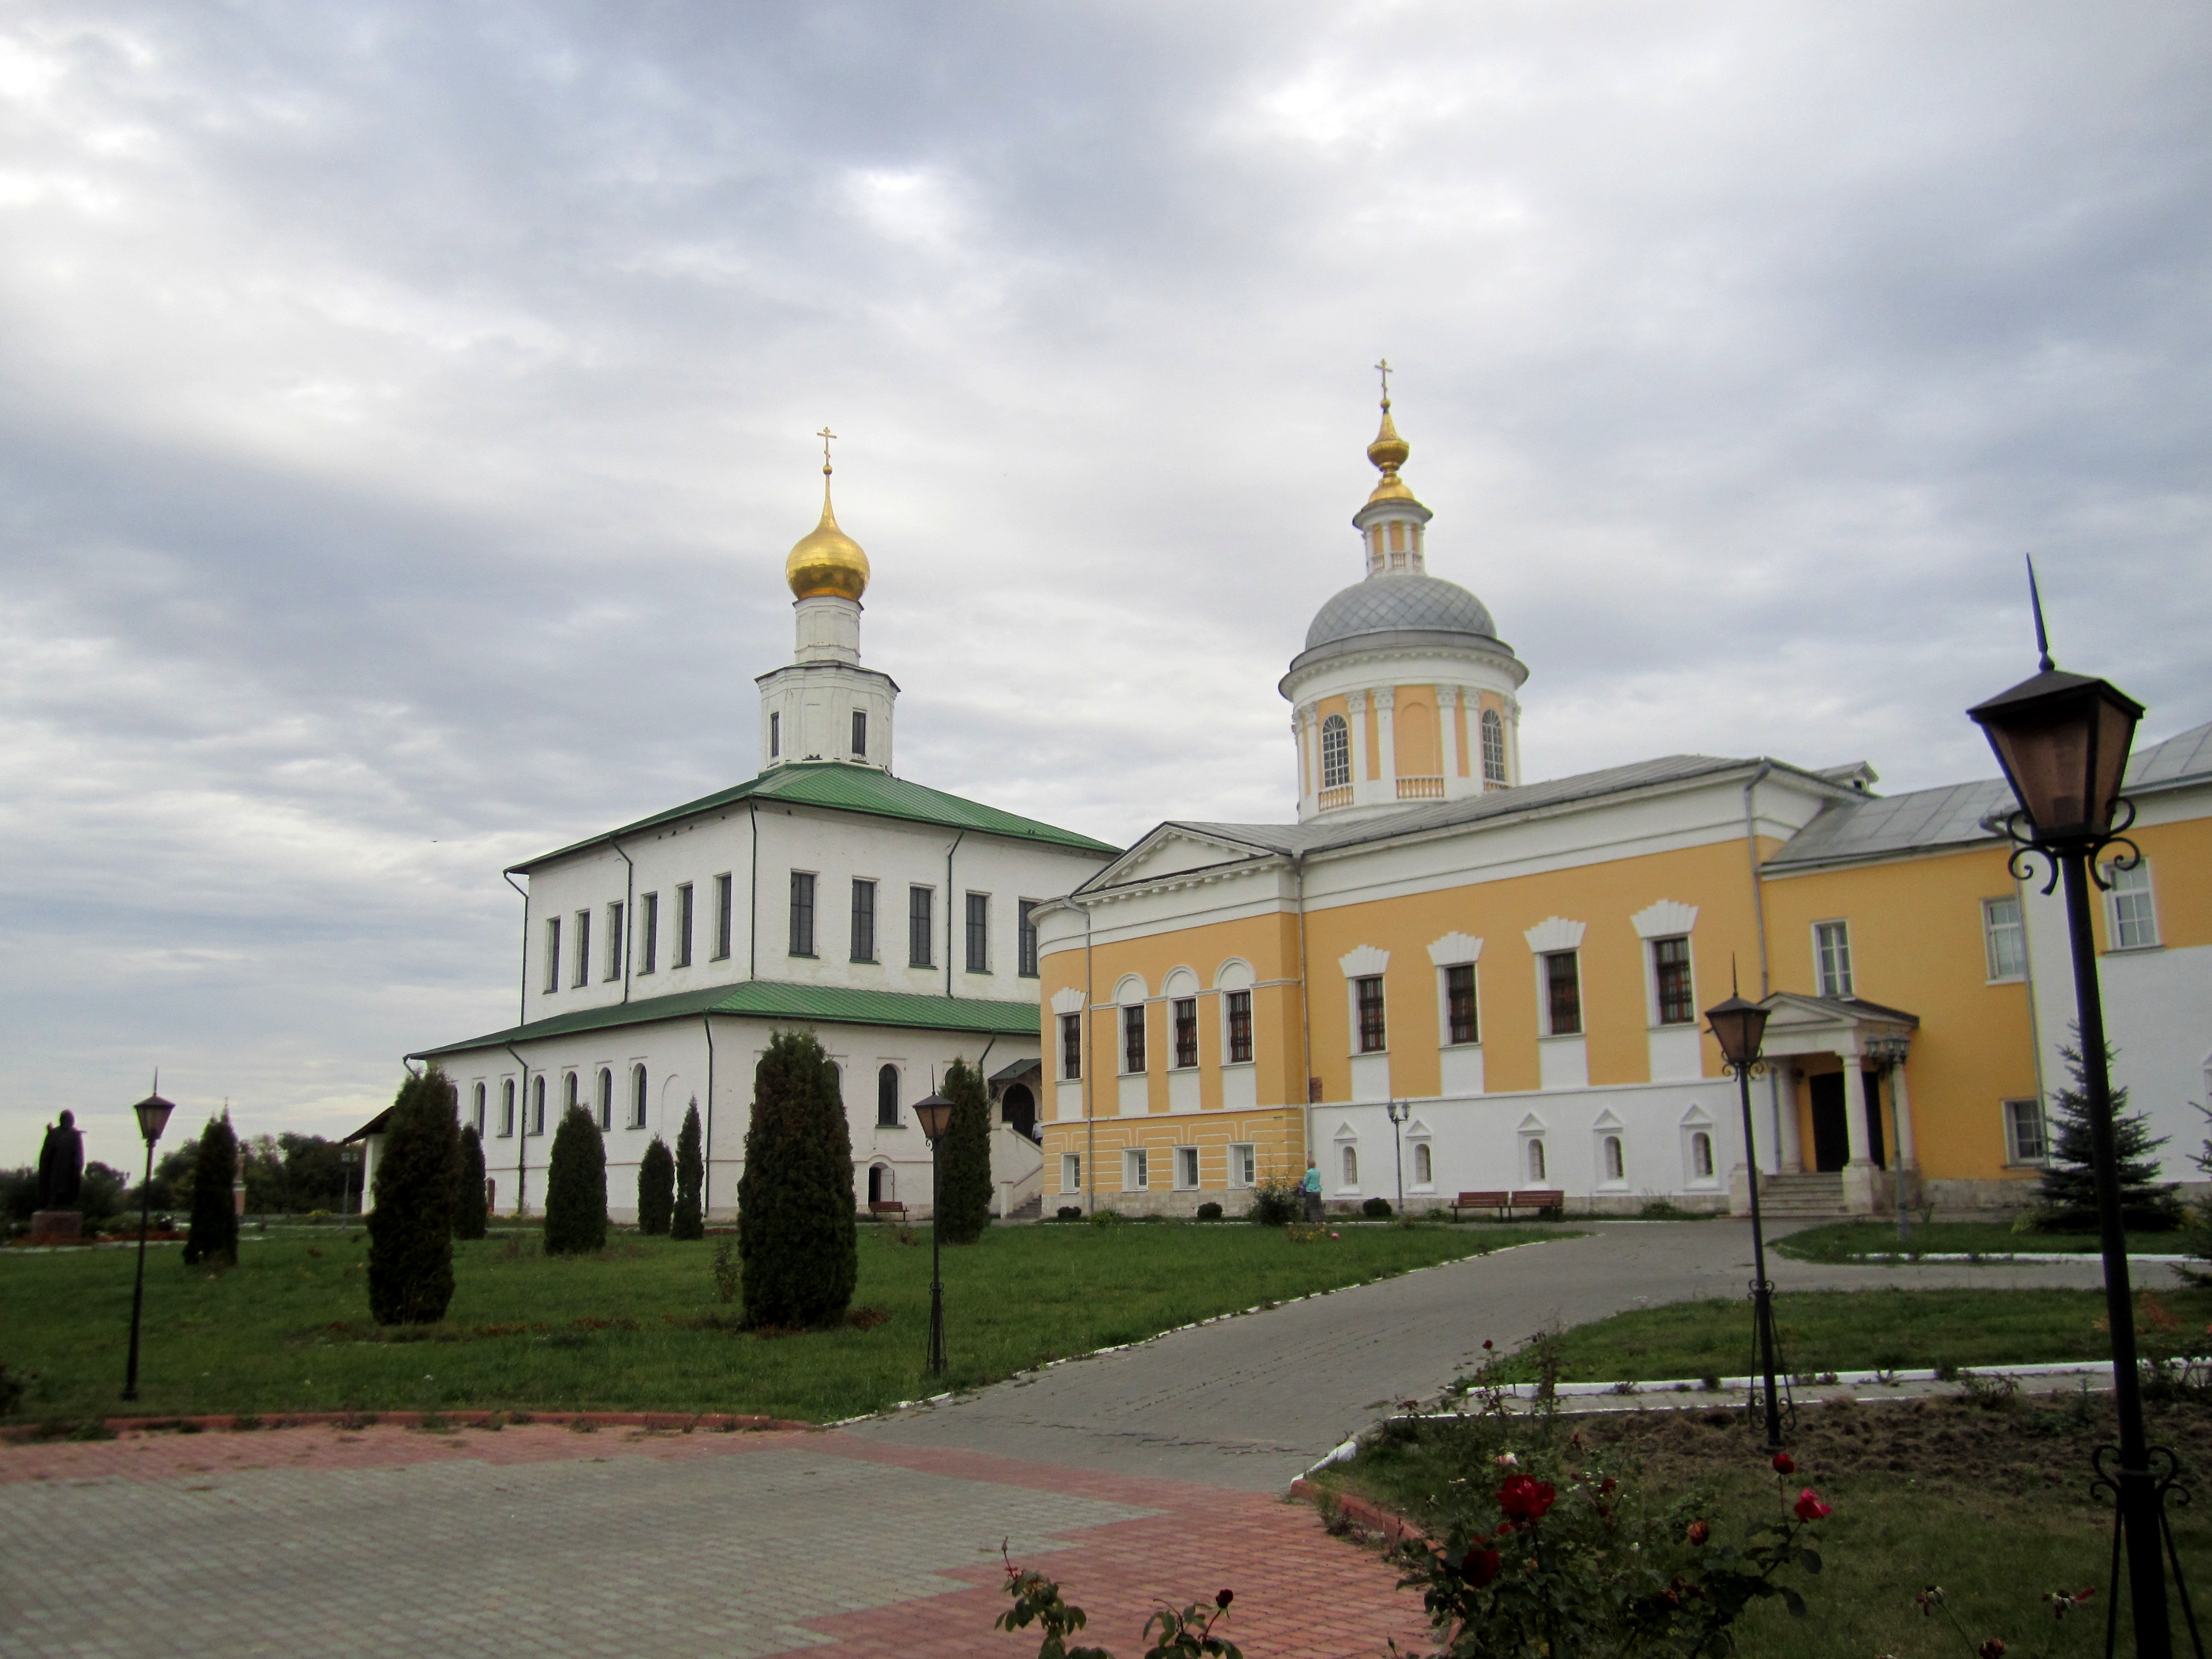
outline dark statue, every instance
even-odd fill
[[[58,1124],[49,1127],[43,1144],[38,1167],[38,1208],[42,1211],[70,1211],[78,1207],[84,1159],[82,1132],[74,1127],[73,1113],[65,1109],[60,1112]]]

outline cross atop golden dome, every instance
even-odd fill
[[[1397,431],[1392,418],[1387,385],[1391,370],[1385,357],[1375,366],[1382,375],[1381,424],[1376,436],[1367,447],[1366,453],[1370,461],[1383,475],[1369,499],[1370,502],[1395,499],[1413,500],[1413,493],[1398,475],[1410,453],[1410,446]]]
[[[825,427],[818,434],[823,441],[824,500],[820,520],[816,528],[793,545],[787,559],[786,579],[797,599],[826,595],[860,600],[871,574],[867,556],[860,545],[842,532],[834,515],[830,490],[831,464],[829,443],[836,436]]]

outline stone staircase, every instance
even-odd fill
[[[1839,1217],[1845,1213],[1841,1172],[1764,1176],[1759,1188],[1762,1216],[1768,1220]]]
[[[1042,1198],[1041,1194],[1035,1194],[1017,1206],[1007,1219],[1033,1220],[1041,1219],[1042,1210]]]

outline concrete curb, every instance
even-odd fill
[[[502,1412],[477,1410],[449,1412],[331,1412],[198,1416],[125,1416],[101,1419],[102,1429],[113,1435],[163,1432],[250,1432],[313,1426],[357,1428],[383,1425],[421,1430],[425,1418],[450,1428],[483,1429],[544,1425],[589,1431],[611,1427],[635,1427],[676,1432],[818,1431],[819,1425],[799,1421],[750,1415],[641,1413]],[[30,1443],[50,1438],[37,1424],[20,1424],[0,1429],[0,1442]]]
[[[1961,1367],[1948,1379],[1934,1369],[1882,1370],[1869,1370],[1815,1374],[1793,1374],[1789,1380],[1800,1388],[1960,1381],[1968,1376],[2021,1378],[2079,1375],[2111,1382],[2112,1364],[2106,1360]],[[1718,1389],[1707,1389],[1702,1379],[1566,1382],[1556,1383],[1553,1393],[1559,1397],[1616,1395],[1720,1395],[1747,1389],[1763,1379],[1743,1376],[1721,1377]],[[1525,1401],[1540,1397],[1541,1384],[1516,1382],[1498,1390],[1504,1397]],[[1448,1419],[1462,1413],[1437,1413],[1425,1415]]]
[[[1292,1482],[1289,1492],[1293,1500],[1310,1503],[1325,1516],[1336,1515],[1366,1530],[1381,1534],[1387,1545],[1425,1541],[1426,1535],[1420,1528],[1397,1515],[1354,1494],[1330,1492],[1302,1476]]]

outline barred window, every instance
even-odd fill
[[[1060,1017],[1061,1054],[1061,1077],[1067,1080],[1076,1080],[1081,1078],[1081,1053],[1082,1044],[1081,1016],[1076,1013],[1067,1013]]]
[[[1449,1042],[1452,1044],[1471,1044],[1480,1041],[1476,995],[1475,966],[1472,963],[1461,963],[1445,968]]]
[[[1383,982],[1380,976],[1364,976],[1355,981],[1358,1048],[1361,1053],[1380,1052],[1386,1048]]]
[[[1322,726],[1322,785],[1324,789],[1348,786],[1351,781],[1348,726],[1343,716],[1333,714],[1326,718]]]
[[[965,895],[965,965],[967,972],[988,972],[988,933],[989,895],[971,892]]]
[[[912,967],[928,968],[933,963],[933,889],[915,885],[909,889],[909,963]]]
[[[1172,1005],[1176,1067],[1188,1069],[1199,1064],[1197,1002],[1194,998],[1176,1000]]]
[[[1548,953],[1544,958],[1548,1025],[1546,1034],[1553,1036],[1581,1034],[1582,1030],[1578,971],[1578,952],[1572,951]]]
[[[1124,1073],[1140,1073],[1146,1070],[1146,1008],[1140,1004],[1122,1009]]]
[[[872,880],[856,879],[852,883],[850,914],[850,958],[854,961],[873,963],[877,958],[875,913],[877,883]]]
[[[1485,708],[1480,715],[1480,728],[1483,775],[1486,783],[1504,783],[1507,781],[1506,752],[1502,720],[1495,709]]]
[[[1231,1063],[1246,1063],[1253,1059],[1251,994],[1248,989],[1227,993],[1228,1037],[1228,1057]]]
[[[793,957],[811,957],[815,955],[814,939],[816,877],[810,872],[793,872],[790,877],[789,931],[788,952]]]
[[[1653,940],[1651,947],[1657,994],[1658,1021],[1661,1024],[1693,1024],[1696,1021],[1688,938],[1679,936]]]

